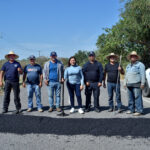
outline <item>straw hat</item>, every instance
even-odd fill
[[[130,60],[131,56],[137,56],[138,60],[140,59],[140,56],[138,55],[136,51],[132,51],[127,57],[128,60]]]
[[[117,60],[119,56],[114,53],[111,53],[107,56],[106,57],[109,61],[110,57],[115,57]]]
[[[9,54],[5,55],[5,58],[8,59],[9,59],[10,54],[11,55],[15,55],[15,59],[19,58],[18,54],[17,56],[13,51],[10,51]]]

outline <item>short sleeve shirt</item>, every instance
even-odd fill
[[[18,68],[21,68],[21,66],[19,62],[15,61],[12,63],[10,63],[9,61],[7,62],[2,66],[1,70],[4,71],[4,80],[8,80],[14,82],[19,82],[19,77]]]
[[[40,81],[40,76],[42,73],[42,69],[40,65],[36,64],[34,65],[28,64],[26,67],[25,65],[24,72],[25,73],[27,74],[27,81],[26,82],[30,84],[37,84],[38,85]]]
[[[107,74],[107,82],[116,83],[117,83],[118,71],[119,63],[116,63],[113,65],[109,63],[105,65],[105,71]],[[120,83],[120,73],[119,76],[118,80]]]

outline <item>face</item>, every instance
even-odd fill
[[[15,55],[8,55],[8,57],[10,61],[14,61],[15,59]]]
[[[55,56],[50,56],[51,60],[55,61],[57,57],[58,56],[53,55]]]
[[[136,55],[132,55],[130,56],[131,62],[136,62],[138,58]]]
[[[35,59],[30,59],[30,63],[33,64],[35,64]]]
[[[89,58],[90,61],[94,61],[95,60],[95,56],[94,55],[90,55]]]
[[[110,57],[110,62],[114,63],[116,60],[117,59],[113,56]]]
[[[70,61],[70,63],[73,67],[76,63],[76,62],[74,58],[73,57]]]

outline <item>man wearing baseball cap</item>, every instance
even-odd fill
[[[10,101],[10,97],[11,89],[13,89],[14,95],[14,102],[16,106],[16,111],[12,112],[15,114],[19,114],[21,111],[20,94],[19,78],[19,74],[22,74],[22,69],[20,63],[15,60],[16,59],[20,56],[16,55],[13,51],[10,51],[9,54],[5,55],[5,57],[8,61],[4,64],[3,65],[1,69],[0,76],[0,87],[4,86],[3,85],[3,76],[4,78],[5,83],[4,92],[4,98],[3,109],[2,113],[6,113],[8,112],[8,108]]]
[[[100,88],[102,86],[103,74],[103,68],[101,63],[96,60],[95,59],[95,54],[92,50],[90,53],[89,51],[89,60],[83,67],[83,71],[86,87],[85,91],[86,99],[86,105],[85,112],[89,112],[90,111],[91,97],[93,91],[94,101],[94,109],[96,112],[100,112],[99,104]]]
[[[65,81],[64,80],[64,76],[63,78],[64,74],[63,65],[57,58],[57,53],[54,51],[53,50],[50,54],[50,59],[49,61],[45,63],[44,67],[43,74],[44,81],[48,88],[49,102],[50,107],[48,111],[48,112],[52,112],[54,109],[54,94],[55,92],[56,102],[56,109],[59,113],[61,111],[60,106],[60,100],[61,86],[61,82]]]
[[[39,64],[35,63],[36,58],[34,57],[36,56],[32,55],[29,58],[30,62],[31,63],[26,66],[25,66],[24,70],[23,81],[23,87],[26,87],[26,84],[27,84],[28,101],[28,107],[27,112],[31,112],[33,108],[33,93],[35,92],[37,108],[39,112],[43,112],[41,101],[41,90],[43,78],[42,72],[42,68]],[[27,80],[26,78],[27,76]],[[25,82],[26,79],[26,83]]]

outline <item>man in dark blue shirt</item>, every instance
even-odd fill
[[[27,86],[26,85],[25,82],[26,76],[27,78],[26,82],[27,84],[28,100],[28,107],[27,111],[30,112],[32,111],[33,107],[33,94],[35,91],[36,101],[36,102],[38,109],[39,112],[43,112],[41,101],[41,90],[43,78],[42,71],[42,69],[40,65],[35,63],[36,58],[34,57],[36,56],[32,55],[29,58],[30,62],[31,63],[26,66],[25,66],[24,70],[23,81],[23,87]]]
[[[4,86],[3,85],[3,78],[4,76],[5,83],[4,94],[5,92],[4,99],[3,108],[3,112],[1,113],[6,113],[8,112],[8,108],[10,101],[10,93],[12,88],[14,92],[14,100],[16,107],[16,111],[13,113],[17,114],[21,112],[20,94],[19,78],[19,74],[22,74],[22,71],[21,66],[19,62],[15,61],[19,56],[17,55],[12,51],[10,51],[9,54],[8,54],[4,57],[9,60],[2,66],[0,76],[0,87]]]
[[[93,91],[94,99],[94,108],[96,112],[100,112],[99,104],[100,88],[102,86],[103,74],[103,68],[101,64],[100,62],[99,64],[99,62],[95,60],[95,54],[92,50],[90,53],[89,51],[89,61],[83,66],[83,70],[84,78],[86,86],[85,92],[86,98],[86,107],[85,112],[89,112],[90,111],[91,97]]]

